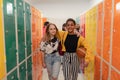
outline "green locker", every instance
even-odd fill
[[[27,51],[27,55],[28,57],[31,53],[31,14],[30,5],[27,3],[25,3],[25,14],[26,28],[26,39]]]
[[[32,80],[32,58],[30,58],[32,57],[28,58],[27,63],[27,70],[28,80]]]
[[[3,5],[4,19],[4,28],[5,32],[4,30],[5,38],[5,47],[6,53],[7,71],[8,72],[15,67],[17,62],[16,59],[16,51],[17,53],[16,48],[16,40],[15,25],[15,6],[14,8],[15,4],[14,6],[14,0],[3,0]]]
[[[24,34],[25,36],[24,31],[24,10],[23,1],[21,0],[16,0],[17,4],[17,25],[18,39],[18,50],[19,58],[19,62],[23,61],[25,58],[25,41],[24,36],[25,38]]]
[[[19,66],[19,72],[20,76],[19,80],[26,80],[26,63],[25,62],[23,63]]]
[[[17,69],[15,70],[7,76],[7,80],[18,80],[17,71]]]

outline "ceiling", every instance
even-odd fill
[[[95,5],[102,1],[103,0],[24,0],[30,3],[32,5],[38,9],[42,12],[43,17],[54,18],[67,18],[72,17],[72,18],[80,16],[80,14],[84,13],[86,11]]]

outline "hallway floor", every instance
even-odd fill
[[[48,75],[46,69],[43,69],[43,79],[41,80],[48,80]],[[59,75],[58,80],[64,80],[63,74],[62,71],[62,67],[61,67]],[[78,80],[84,80],[82,74],[79,74],[78,76]]]

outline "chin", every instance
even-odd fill
[[[72,33],[75,31],[70,30],[67,32]]]

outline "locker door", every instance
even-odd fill
[[[27,59],[27,76],[28,74],[27,78],[28,76],[28,80],[32,80],[32,58],[31,57]]]
[[[102,18],[103,14],[102,16],[103,12],[103,3],[100,3],[98,6],[98,17],[97,24],[98,22],[97,33],[97,48],[96,46],[97,50],[97,53],[100,57],[101,55],[101,51],[102,45],[101,47],[102,41],[102,26],[103,22]]]
[[[114,20],[113,33],[113,40],[112,53],[112,65],[120,71],[120,54],[119,56],[120,52],[120,40],[119,42],[120,38],[120,9],[116,7],[119,7],[120,5],[120,0],[113,0],[115,1],[114,4]],[[116,63],[116,61],[117,61],[117,62]]]
[[[108,64],[106,64],[103,60],[102,65],[102,80],[108,80],[108,74],[109,68]]]
[[[25,41],[24,36],[25,38],[24,34],[25,36],[24,31],[24,10],[23,1],[21,0],[17,0],[17,26],[18,30],[17,28],[18,32],[17,30],[18,34],[18,50],[19,58],[19,62],[20,62],[25,59]]]
[[[20,78],[19,80],[26,80],[26,63],[24,62],[19,66],[19,70]]]
[[[18,80],[17,71],[17,69],[12,72],[7,76],[7,80]]]
[[[8,72],[16,66],[16,40],[15,25],[15,13],[14,0],[3,0],[3,4],[4,18],[4,28],[5,32],[4,30],[5,38],[5,46],[6,54],[7,68],[7,72]]]
[[[94,80],[100,80],[100,68],[101,64],[100,66],[101,60],[98,56],[95,56],[95,71],[94,76]]]
[[[119,80],[120,78],[120,74],[113,69],[112,68],[111,75],[111,80]]]
[[[105,60],[109,62],[110,52],[110,33],[111,25],[111,21],[112,11],[111,13],[112,9],[112,0],[105,0],[104,3],[104,42],[103,53],[103,57]]]
[[[27,3],[25,3],[25,18],[26,24],[25,22],[26,26],[26,37],[27,51],[27,55],[28,57],[31,53],[31,16],[30,5]]]
[[[2,80],[2,79],[5,75],[5,70],[6,66],[5,65],[5,61],[4,48],[4,40],[3,37],[4,39],[3,35],[4,37],[3,26],[3,19],[2,21],[3,16],[2,18],[3,15],[2,12],[3,14],[2,9],[3,2],[4,1],[0,0],[0,47],[1,45],[0,50],[0,80]]]

